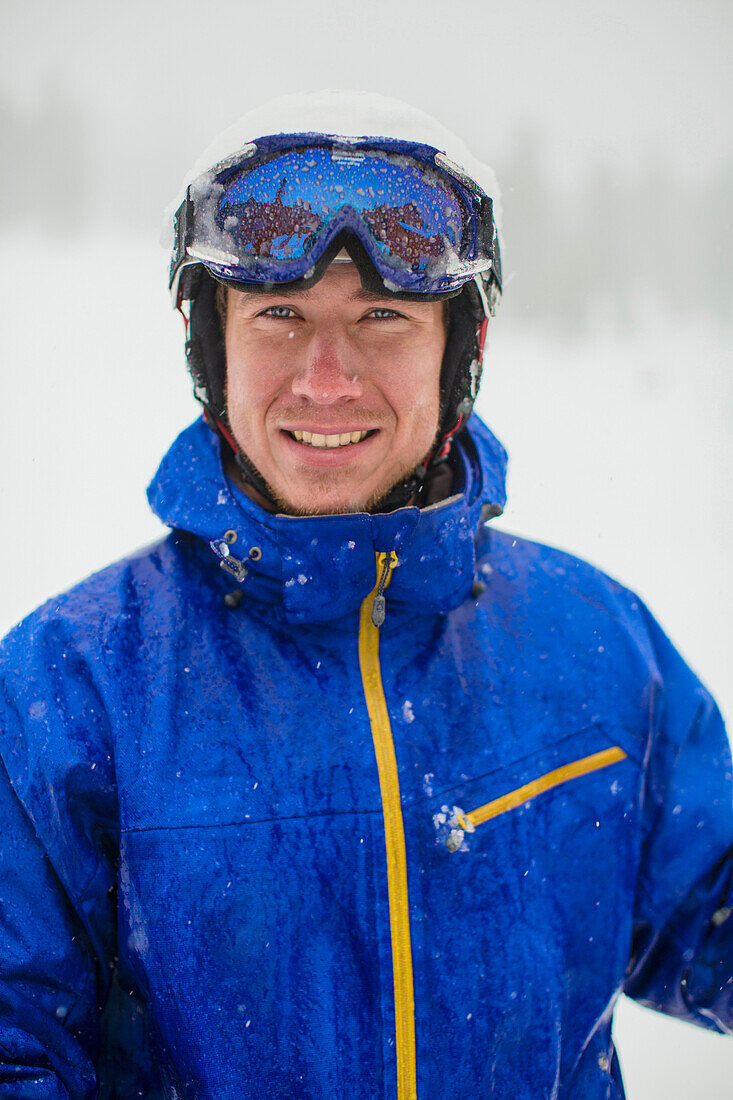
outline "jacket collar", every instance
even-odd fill
[[[213,569],[223,569],[249,598],[272,605],[274,613],[292,623],[329,622],[355,611],[376,584],[376,553],[394,551],[398,560],[389,588],[389,607],[412,613],[416,610],[446,611],[459,605],[471,592],[475,568],[475,536],[482,517],[500,514],[505,503],[506,452],[474,414],[458,447],[465,478],[462,492],[424,510],[409,506],[387,514],[359,514],[297,518],[267,513],[233,486],[223,470],[218,437],[199,419],[181,433],[164,458],[147,492],[151,508],[165,524],[198,536],[208,546]]]

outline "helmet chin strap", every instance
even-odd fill
[[[273,499],[270,488],[239,447],[230,428],[223,417],[217,417],[209,406],[204,406],[204,419],[208,426],[220,436],[228,446],[231,452],[239,473],[245,483],[251,486],[266,502],[272,506],[273,511],[277,512],[279,508],[278,502]]]

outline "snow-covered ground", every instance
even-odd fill
[[[733,377],[730,344],[701,321],[694,326],[652,316],[641,332],[620,339],[607,329],[576,343],[529,338],[497,318],[492,334],[479,410],[510,451],[510,504],[500,526],[571,550],[601,566],[640,593],[729,714],[733,715],[733,686],[728,672],[733,618],[731,444]],[[0,333],[5,425],[0,437],[2,539],[0,543],[0,632],[48,596],[163,533],[147,509],[144,489],[173,436],[197,414],[183,362],[181,321],[171,312],[166,291],[166,257],[152,243],[134,238],[104,239],[93,234],[73,242],[25,235],[0,238],[0,291],[4,320]],[[617,1014],[617,1033],[630,1100],[731,1096],[733,1044],[624,1003]]]

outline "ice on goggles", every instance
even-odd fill
[[[428,147],[418,147],[426,157],[414,155],[415,146],[390,141],[388,149],[352,144],[314,144],[264,151],[262,141],[241,153],[235,162],[202,175],[191,186],[177,217],[177,246],[171,270],[172,284],[185,265],[200,262],[217,277],[247,284],[285,283],[312,278],[320,261],[344,234],[356,236],[388,290],[398,293],[439,294],[454,291],[481,272],[488,272],[497,257],[491,200],[471,181],[449,171],[447,157]]]

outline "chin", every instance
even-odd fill
[[[354,500],[332,499],[315,500],[312,495],[298,500],[278,499],[278,503],[287,514],[301,517],[323,515],[342,515],[368,511],[368,502],[362,498]]]
[[[366,493],[357,485],[339,487],[332,484],[324,484],[325,479],[319,478],[311,485],[283,486],[281,492],[276,490],[273,494],[279,506],[287,513],[296,516],[339,515],[368,511],[373,500],[383,498],[388,490],[381,486],[376,494]]]
[[[248,462],[255,470],[264,483],[271,499],[279,512],[296,517],[327,515],[341,515],[380,511],[380,502],[384,501],[394,486],[410,473],[412,469],[396,472],[395,478],[385,481],[369,492],[364,492],[360,485],[334,487],[332,477],[315,479],[313,484],[272,483],[248,458]],[[231,471],[243,489],[267,510],[274,510],[264,499],[254,494],[251,488],[235,470]]]

